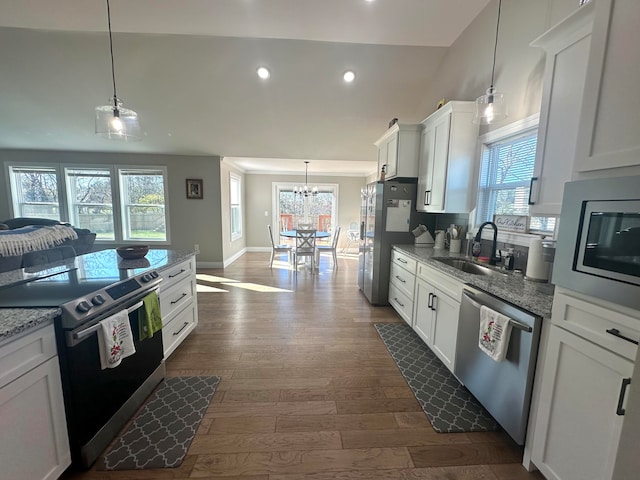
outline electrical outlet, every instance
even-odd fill
[[[265,211],[264,214],[265,217],[268,217],[268,211]]]

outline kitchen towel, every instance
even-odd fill
[[[158,296],[156,292],[150,292],[143,300],[143,306],[141,310],[141,317],[139,323],[139,337],[141,341],[147,338],[151,338],[156,332],[161,330],[162,326],[162,319],[159,300]]]
[[[495,361],[500,362],[506,357],[511,332],[511,328],[510,318],[483,305],[480,310],[479,348]]]
[[[118,366],[123,359],[135,353],[135,348],[133,340],[133,336],[129,320],[128,311],[125,309],[101,321],[98,333],[98,340],[100,357],[101,369],[114,368]]]

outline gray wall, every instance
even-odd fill
[[[279,175],[245,174],[245,181],[245,222],[247,234],[246,243],[247,247],[270,247],[266,225],[271,223],[273,214],[272,207],[272,200],[273,182],[296,183],[300,185],[304,184],[304,175]],[[359,222],[360,212],[360,189],[366,184],[365,177],[314,176],[308,180],[310,185],[321,184],[339,184],[338,222],[341,229],[339,246],[345,244],[347,240],[346,232],[351,222]],[[268,215],[264,216],[267,210]]]
[[[220,158],[216,156],[187,156],[86,152],[36,151],[30,150],[2,150],[0,154],[0,159],[3,163],[0,172],[0,219],[11,218],[10,200],[7,185],[5,162],[20,162],[76,164],[143,165],[166,166],[168,177],[168,193],[171,249],[193,249],[194,244],[199,244],[201,254],[196,258],[200,262],[222,262],[223,258],[221,223],[221,197]],[[187,178],[203,178],[203,200],[186,199],[185,182]]]

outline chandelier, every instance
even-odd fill
[[[305,161],[305,183],[303,187],[294,186],[294,195],[302,197],[315,196],[318,194],[318,190],[317,186],[309,187],[307,179],[308,177],[308,167],[309,161]]]
[[[116,91],[116,87],[112,37],[109,0],[106,0],[111,66],[113,91],[113,95],[109,100],[109,104],[95,107],[95,134],[111,140],[134,141],[138,141],[142,139],[140,131],[140,126],[138,116],[136,112],[130,109],[124,108],[121,101],[117,96]]]

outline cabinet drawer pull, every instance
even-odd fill
[[[397,278],[400,282],[405,283],[407,282],[399,276],[397,275],[394,277]]]
[[[183,298],[187,296],[187,293],[182,293],[182,295],[178,298],[176,300],[169,302],[173,305],[174,304],[176,304],[182,300]]]
[[[621,406],[623,405],[627,387],[631,382],[631,378],[624,378],[622,381],[616,412],[617,415],[621,416],[625,415],[625,409]]]
[[[168,278],[174,278],[180,275],[186,271],[185,269],[181,269],[178,273],[172,275],[168,275]]]
[[[530,184],[530,188],[528,200],[528,205],[533,205],[536,203],[531,199],[533,190],[533,183],[538,180],[538,177],[531,177]]]
[[[397,261],[404,264],[407,264],[408,262],[402,258],[398,258],[400,257],[396,258]]]
[[[394,299],[398,304],[400,306],[403,308],[406,306],[400,302],[397,297],[394,297]]]
[[[189,324],[189,322],[184,322],[183,326],[177,331],[173,333],[173,336],[179,335],[181,331],[185,329]]]
[[[437,309],[437,305],[436,301],[438,297],[436,296],[438,295],[433,294],[433,298],[431,304],[432,302],[431,309],[435,311]]]
[[[639,342],[633,339],[626,336],[622,335],[618,329],[612,328],[611,329],[607,329],[606,332],[607,333],[614,336],[639,346]]]

